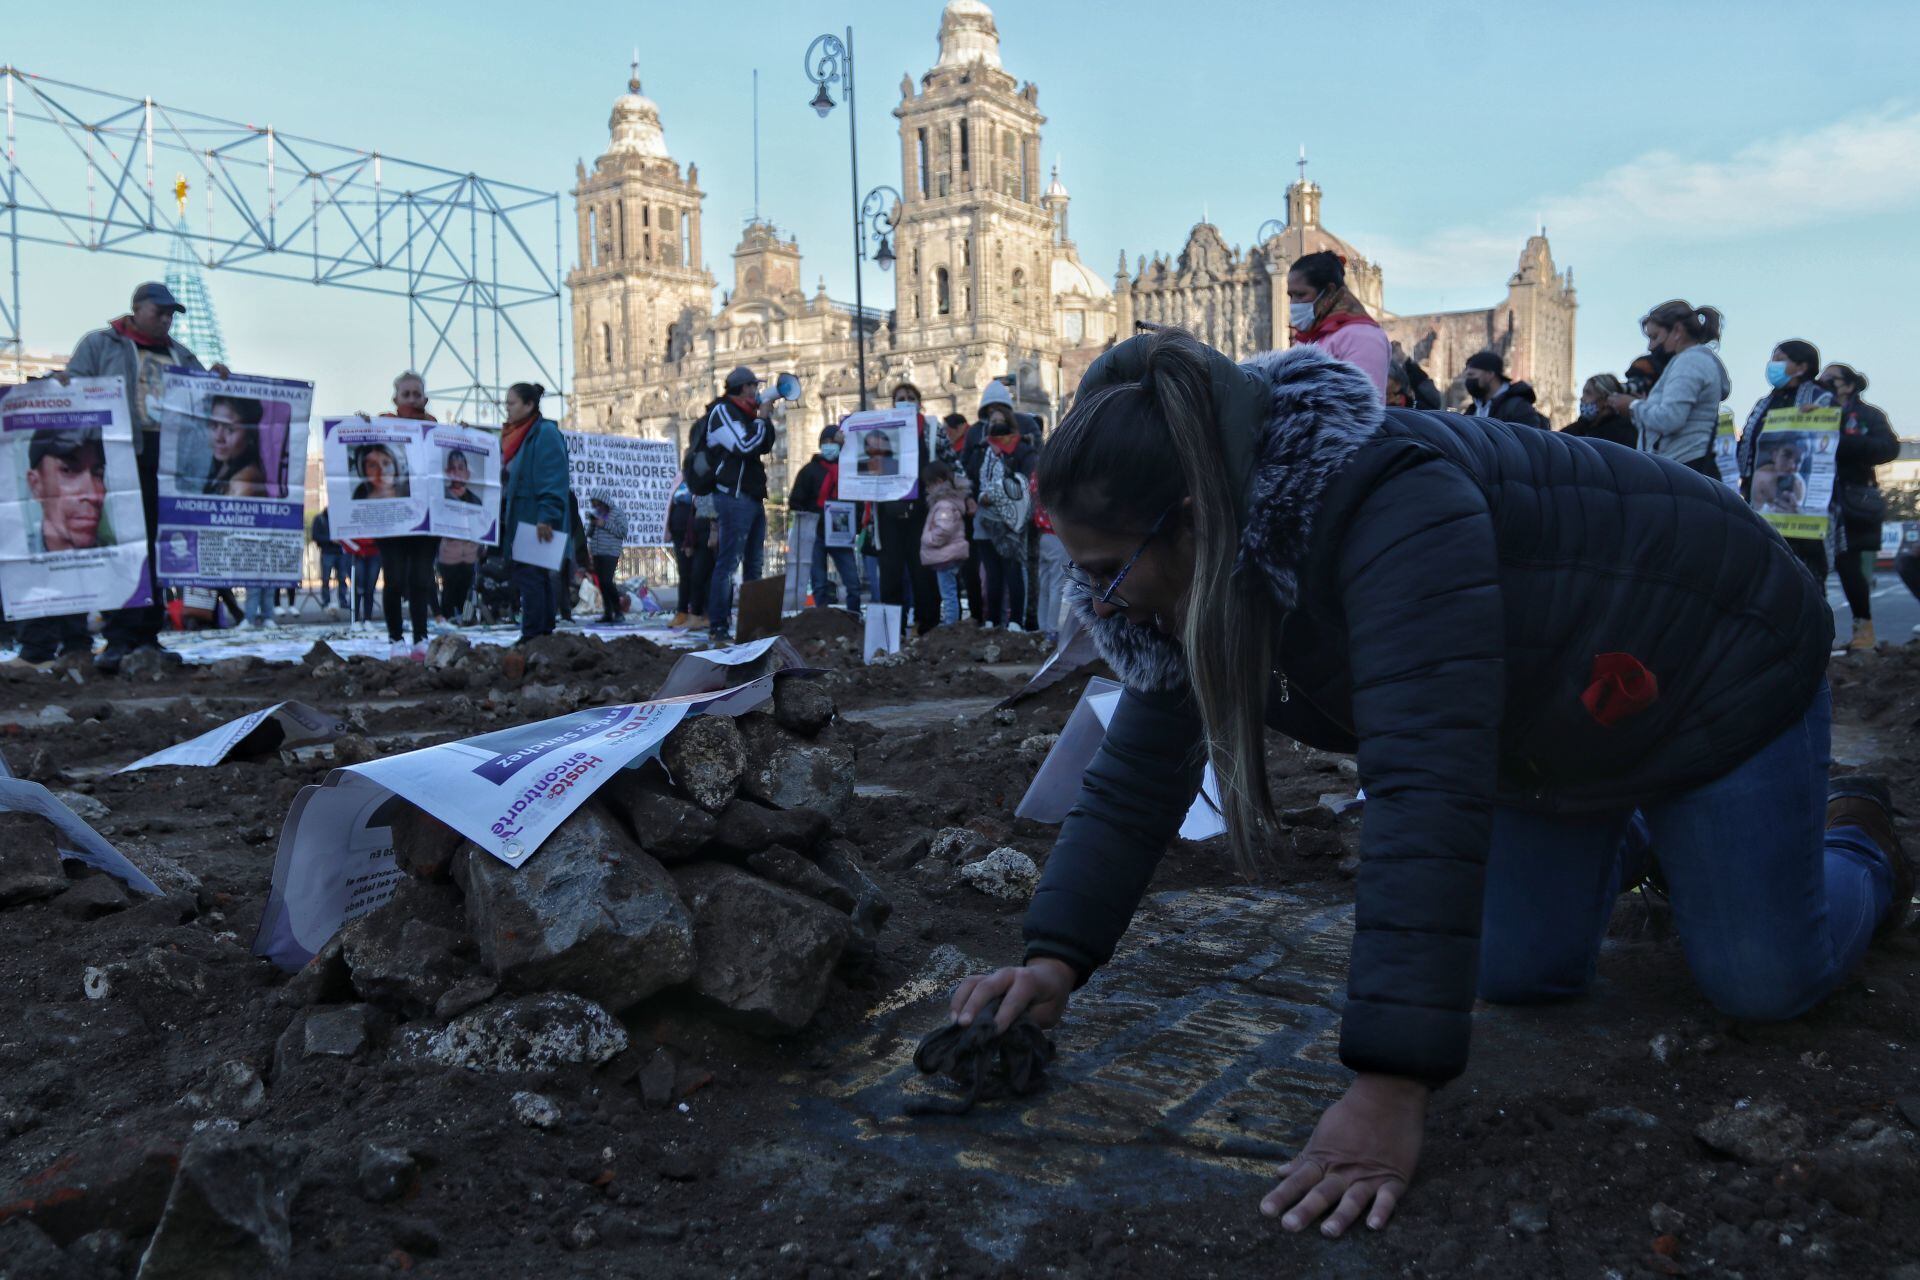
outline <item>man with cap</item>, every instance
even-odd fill
[[[1525,382],[1509,382],[1506,377],[1503,358],[1494,351],[1482,351],[1468,358],[1462,377],[1464,385],[1474,400],[1470,416],[1490,417],[1504,421],[1551,430],[1551,425],[1534,407],[1535,396],[1531,387]]]
[[[40,510],[41,520],[27,528],[28,553],[32,555],[93,548],[100,545],[100,528],[106,500],[104,445],[99,427],[79,429],[40,429],[31,434],[27,455],[28,491]],[[84,613],[30,619],[20,623],[21,659],[40,666],[51,662],[62,653],[88,653],[92,647]]]
[[[85,335],[75,347],[65,371],[55,376],[64,382],[71,376],[121,376],[125,385],[136,444],[150,566],[155,563],[153,546],[157,523],[157,478],[163,374],[170,365],[199,371],[203,367],[193,352],[169,336],[176,315],[185,310],[165,284],[149,281],[134,290],[130,312]],[[116,672],[125,656],[138,649],[156,647],[165,619],[161,593],[156,590],[151,606],[108,612],[103,630],[108,646],[94,661],[98,671]],[[216,363],[211,370],[223,379],[231,373],[224,364]]]
[[[774,448],[774,425],[766,419],[758,390],[761,381],[747,366],[738,366],[725,377],[725,393],[706,408],[705,443],[715,469],[714,500],[718,545],[707,607],[711,639],[718,644],[729,640],[734,573],[744,567],[744,581],[759,579],[764,565],[766,473],[762,458]]]

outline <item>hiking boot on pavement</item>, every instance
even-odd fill
[[[1850,825],[1862,831],[1888,858],[1892,872],[1893,888],[1891,908],[1876,930],[1876,934],[1886,934],[1903,926],[1909,917],[1915,888],[1915,868],[1896,831],[1893,820],[1894,809],[1887,783],[1877,775],[1849,774],[1834,778],[1830,784],[1826,816],[1826,829]]]

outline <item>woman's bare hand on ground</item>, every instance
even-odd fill
[[[1363,1215],[1373,1230],[1385,1226],[1413,1176],[1421,1149],[1429,1087],[1401,1077],[1364,1073],[1323,1114],[1304,1150],[1280,1168],[1285,1179],[1261,1201],[1261,1212],[1269,1216],[1283,1215],[1281,1226],[1296,1233],[1326,1215],[1320,1231],[1328,1237],[1337,1237]]]
[[[1004,967],[989,974],[970,976],[959,983],[952,994],[951,1011],[956,1024],[969,1025],[982,1008],[996,997],[1004,997],[995,1018],[996,1030],[1004,1032],[1023,1011],[1037,1027],[1047,1028],[1056,1025],[1064,1013],[1077,978],[1074,970],[1062,960],[1039,956],[1025,965]]]

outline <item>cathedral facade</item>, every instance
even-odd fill
[[[687,430],[733,366],[745,363],[764,376],[791,370],[802,379],[802,400],[775,411],[782,429],[769,465],[770,493],[780,498],[823,427],[860,407],[856,326],[865,332],[868,400],[877,407],[900,380],[920,387],[928,413],[973,412],[989,379],[1010,377],[1017,406],[1052,422],[1092,358],[1143,321],[1182,325],[1238,358],[1286,345],[1285,266],[1304,253],[1327,247],[1345,255],[1355,293],[1442,385],[1455,384],[1465,357],[1487,346],[1505,353],[1511,376],[1535,381],[1542,410],[1559,422],[1572,414],[1573,295],[1570,278],[1556,275],[1543,236],[1528,243],[1503,305],[1481,311],[1400,317],[1384,310],[1381,270],[1319,225],[1320,188],[1303,177],[1287,190],[1287,225],[1243,254],[1207,222],[1194,227],[1178,259],[1142,259],[1128,272],[1124,252],[1112,285],[1081,261],[1069,228],[1070,196],[1055,168],[1043,178],[1039,89],[1004,70],[994,14],[982,0],[948,0],[941,17],[936,64],[918,79],[904,78],[897,107],[901,201],[893,211],[894,301],[891,311],[855,309],[805,285],[799,244],[766,220],[751,221],[734,249],[731,283],[717,309],[703,251],[697,165],[681,166],[668,149],[658,105],[643,95],[637,74],[612,110],[607,151],[576,173],[577,266],[569,273],[575,369],[569,427],[685,442]]]

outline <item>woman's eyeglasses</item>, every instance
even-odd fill
[[[1167,519],[1178,506],[1177,502],[1164,510],[1156,519],[1143,540],[1102,590],[1092,575],[1077,565],[1069,564],[1065,572],[1069,580],[1088,593],[1094,603],[1125,611],[1131,608],[1128,602],[1117,594],[1120,586],[1140,558],[1162,530]]]

